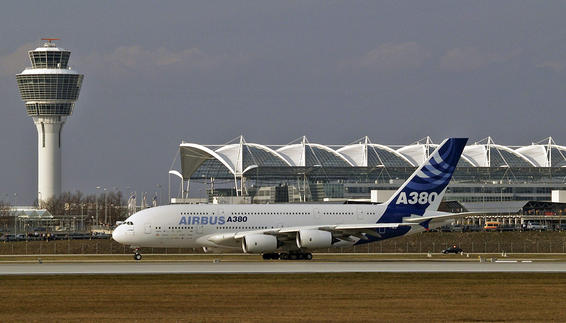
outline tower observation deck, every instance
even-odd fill
[[[26,69],[16,76],[18,86],[22,99],[25,103],[27,114],[32,117],[38,133],[38,202],[42,202],[61,194],[61,131],[67,117],[72,114],[75,103],[78,98],[84,76],[73,70],[68,66],[70,51],[58,47],[52,42],[59,39],[41,39],[47,41],[43,46],[28,52],[32,67]]]

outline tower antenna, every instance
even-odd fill
[[[50,43],[52,43],[52,41],[59,40],[61,39],[59,38],[41,38],[41,40],[45,40],[49,42]]]

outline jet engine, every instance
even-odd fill
[[[244,253],[257,253],[272,252],[276,250],[278,246],[277,239],[276,237],[271,235],[257,234],[250,234],[242,237],[242,248]]]
[[[297,247],[300,248],[314,249],[321,248],[327,248],[332,246],[332,235],[329,231],[313,230],[301,230],[296,234],[296,239]]]

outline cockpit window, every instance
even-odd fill
[[[129,225],[133,225],[133,222],[131,221],[127,221],[122,224]]]

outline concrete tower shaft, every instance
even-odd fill
[[[61,154],[61,133],[66,117],[56,116],[37,116],[32,118],[36,126],[38,135],[38,200],[43,201],[61,194],[61,177],[62,173]]]
[[[26,69],[16,77],[22,99],[25,103],[28,115],[32,117],[37,129],[38,137],[38,201],[45,201],[61,194],[61,176],[62,172],[61,161],[61,132],[67,117],[72,114],[75,102],[78,98],[84,76],[68,67],[68,62],[70,55],[70,51],[57,47],[51,41],[34,50],[28,51],[32,67]]]

